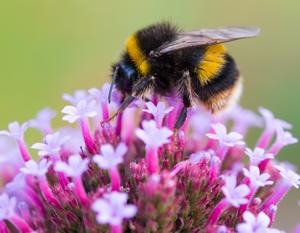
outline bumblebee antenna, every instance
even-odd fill
[[[108,95],[108,103],[112,102],[111,101],[111,98],[113,87],[116,81],[117,73],[119,69],[119,65],[118,67],[117,65],[113,73],[112,82],[110,86],[109,92]]]

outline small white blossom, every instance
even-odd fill
[[[51,130],[51,123],[52,119],[56,116],[56,114],[52,109],[46,108],[37,113],[36,118],[29,121],[29,126],[33,128],[37,129],[45,133],[46,132],[50,132]]]
[[[292,144],[294,144],[298,142],[298,139],[294,137],[293,136],[290,132],[286,131],[284,131],[282,127],[277,127],[276,130],[277,136],[276,141],[282,145],[285,146]]]
[[[16,206],[16,198],[14,197],[10,197],[5,193],[4,193],[0,195],[0,220],[4,220],[8,219],[12,216],[14,215]]]
[[[69,94],[65,94],[63,95],[63,99],[73,105],[77,105],[80,101],[85,100],[89,100],[89,98],[88,93],[84,90],[78,90],[74,92],[73,96]]]
[[[142,123],[143,129],[136,129],[135,133],[137,134],[135,135],[145,143],[147,147],[153,147],[157,148],[163,145],[164,144],[169,143],[169,139],[168,139],[173,133],[171,130],[165,127],[159,128],[157,128],[156,122],[152,120],[150,121],[143,121]]]
[[[205,134],[211,139],[218,140],[220,143],[228,147],[232,147],[238,145],[242,145],[246,144],[242,141],[243,137],[242,135],[236,132],[233,132],[227,133],[227,129],[226,128],[223,124],[219,123],[215,124],[213,124],[212,127],[214,129],[215,133],[211,133]]]
[[[122,224],[123,219],[133,218],[137,211],[137,210],[136,206],[131,204],[126,204],[128,199],[128,195],[125,193],[115,192],[110,193],[104,194],[103,198],[101,198],[97,200],[93,203],[92,208],[96,213],[96,219],[99,224],[109,224],[113,226],[117,226],[121,224]]]
[[[41,157],[48,156],[46,155],[53,156],[58,155],[60,150],[64,143],[65,143],[71,138],[67,137],[61,137],[60,133],[58,132],[55,133],[46,135],[44,142],[45,143],[37,143],[33,144],[31,148],[35,149],[39,151],[38,154]]]
[[[2,130],[4,131],[0,131],[0,135],[11,137],[17,140],[22,139],[25,132],[28,128],[28,123],[26,122],[21,125],[17,122],[13,122],[8,125],[8,131]]]
[[[54,167],[55,171],[62,172],[66,174],[67,176],[72,177],[79,177],[88,169],[89,159],[85,158],[86,159],[82,159],[82,158],[80,155],[76,154],[77,155],[73,155],[68,158],[68,163],[67,163],[60,161],[57,162]]]
[[[252,151],[250,148],[246,148],[245,150],[245,154],[250,158],[250,161],[251,165],[257,165],[261,162],[266,159],[273,159],[274,157],[274,155],[269,153],[266,153],[264,149],[257,147]]]
[[[127,151],[127,147],[124,143],[120,143],[115,150],[111,144],[106,144],[101,146],[100,151],[101,149],[101,154],[99,155],[94,155],[93,160],[100,168],[104,169],[108,169],[116,167],[118,165],[123,162],[124,155],[125,155]]]
[[[237,181],[235,176],[226,176],[225,179],[225,184],[222,189],[227,201],[233,206],[238,208],[241,204],[245,204],[248,203],[248,199],[245,197],[249,194],[250,190],[247,185],[243,184],[236,186],[237,185]]]
[[[243,215],[244,223],[241,223],[237,225],[237,232],[240,233],[279,233],[280,231],[276,229],[268,227],[270,223],[270,220],[268,216],[263,212],[261,212],[256,216],[252,213],[250,211],[246,211]]]
[[[298,189],[300,184],[300,175],[293,171],[289,169],[285,168],[281,166],[276,165],[275,168],[279,170],[280,174],[289,184],[289,185],[293,186]]]
[[[260,114],[263,116],[265,124],[267,130],[275,131],[277,127],[280,127],[284,129],[291,129],[292,127],[292,125],[287,122],[280,119],[276,119],[271,111],[265,108],[261,107],[259,109]]]
[[[25,162],[25,167],[24,167],[19,170],[25,174],[29,174],[37,177],[44,176],[48,171],[48,170],[52,163],[51,161],[47,161],[47,159],[42,159],[42,160],[38,162],[33,160],[28,160],[30,161]]]
[[[156,122],[162,122],[165,115],[171,112],[174,108],[175,107],[169,107],[167,108],[165,104],[162,102],[157,102],[159,103],[155,106],[152,102],[148,102],[146,103],[147,109],[143,109],[143,111],[148,113],[152,114]]]
[[[243,172],[245,176],[249,178],[251,182],[251,185],[255,187],[263,187],[267,185],[271,185],[275,182],[269,180],[270,176],[270,174],[266,173],[260,174],[260,171],[258,167],[256,166],[250,166],[249,170],[245,168],[243,168]]]
[[[199,152],[191,154],[189,158],[190,163],[196,165],[194,164],[198,164],[199,162],[204,160],[208,162],[209,160],[210,162],[211,157],[214,156],[214,152],[212,151],[199,151]]]
[[[95,100],[89,101],[85,100],[81,100],[76,106],[65,106],[62,111],[65,115],[63,116],[63,120],[70,122],[68,123],[73,123],[83,118],[88,117],[94,117],[97,115],[96,106],[96,102]]]

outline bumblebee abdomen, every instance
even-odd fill
[[[211,82],[219,75],[223,68],[226,62],[226,50],[223,44],[217,44],[215,45],[211,45],[206,47],[195,69],[196,74],[197,72],[197,77],[202,87],[203,86],[204,86]]]
[[[224,56],[219,61],[219,65],[215,65],[210,67],[211,71],[206,71],[209,78],[207,82],[200,81],[199,76],[197,72],[193,74],[193,84],[194,90],[197,96],[202,103],[209,109],[213,112],[220,110],[225,107],[226,103],[228,103],[228,98],[235,92],[240,90],[241,84],[240,75],[237,67],[232,57],[225,52]]]

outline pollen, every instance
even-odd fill
[[[207,46],[206,50],[198,66],[197,65],[197,70],[198,78],[202,86],[204,86],[211,81],[218,75],[226,61],[225,60],[226,49],[225,48],[222,44],[215,44],[217,45],[213,45]]]
[[[141,75],[145,76],[149,73],[150,67],[150,65],[147,60],[142,50],[139,45],[138,39],[136,35],[133,35],[129,37],[126,43],[126,48],[129,55]]]

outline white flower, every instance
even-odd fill
[[[227,133],[227,129],[226,128],[223,124],[219,123],[215,124],[213,124],[212,127],[214,129],[215,133],[210,133],[206,134],[210,139],[214,139],[219,141],[222,144],[228,147],[232,147],[236,145],[242,145],[246,144],[242,141],[243,137],[241,134],[234,132]]]
[[[7,136],[11,137],[17,140],[22,139],[25,132],[28,128],[28,123],[26,122],[21,125],[17,122],[13,122],[8,125],[8,131],[0,131],[0,135]]]
[[[69,94],[65,94],[63,95],[63,99],[73,105],[77,105],[80,101],[85,100],[89,100],[89,97],[86,91],[84,90],[78,90],[76,91],[75,91],[73,96]]]
[[[110,193],[104,194],[103,198],[101,198],[97,200],[93,203],[92,208],[96,213],[96,219],[99,224],[109,224],[113,226],[117,226],[121,224],[122,224],[123,219],[132,218],[136,214],[137,210],[136,206],[130,204],[126,204],[127,202],[128,197],[126,193],[114,192]]]
[[[239,207],[241,204],[245,204],[248,203],[248,199],[245,197],[249,194],[250,190],[247,185],[243,184],[238,186],[236,186],[237,184],[236,177],[234,176],[226,176],[225,179],[225,184],[222,189],[227,201],[233,206],[235,207]]]
[[[80,155],[76,154],[77,155],[73,155],[68,158],[68,163],[62,162],[63,161],[58,161],[55,165],[54,169],[58,172],[62,172],[66,174],[67,176],[72,177],[79,177],[88,169],[89,159],[85,158],[86,159],[82,159],[82,158]]]
[[[261,212],[256,216],[252,213],[250,211],[246,211],[243,215],[244,223],[241,223],[237,225],[237,232],[240,233],[279,233],[280,231],[273,228],[269,228],[270,220],[268,216],[263,212]]]
[[[60,150],[61,150],[62,145],[70,139],[69,137],[61,137],[60,133],[58,132],[55,133],[46,135],[44,142],[45,143],[37,143],[33,144],[31,148],[35,149],[39,151],[38,154],[41,157],[49,155],[49,156],[53,156],[58,155]]]
[[[148,113],[152,114],[156,122],[162,122],[163,119],[165,115],[171,112],[174,108],[175,107],[169,107],[167,108],[165,104],[162,102],[157,102],[159,103],[155,106],[152,102],[148,102],[146,103],[147,109],[143,109],[143,111]]]
[[[214,154],[214,152],[212,151],[199,151],[199,152],[191,154],[189,158],[190,163],[196,165],[194,164],[198,164],[200,161],[204,160],[208,162]]]
[[[261,148],[257,147],[252,151],[250,148],[246,148],[245,150],[245,154],[249,156],[251,165],[257,165],[261,162],[266,159],[273,159],[274,157],[274,155],[269,153],[265,153],[265,150]]]
[[[15,197],[11,197],[11,198],[5,193],[4,193],[0,195],[0,220],[5,220],[9,218],[14,215],[16,206],[16,199]]]
[[[119,164],[123,162],[123,158],[127,151],[127,147],[124,143],[120,143],[115,150],[111,144],[106,144],[101,146],[100,151],[101,149],[101,155],[96,155],[93,157],[93,161],[101,168],[104,169],[108,169],[116,167]]]
[[[157,128],[155,121],[151,120],[152,121],[143,121],[142,123],[143,129],[136,129],[135,133],[137,137],[141,139],[145,143],[147,147],[153,147],[157,148],[163,145],[164,144],[169,143],[169,139],[168,139],[173,133],[171,130],[165,127],[159,128]]]
[[[250,179],[251,183],[252,186],[257,187],[263,187],[267,185],[271,185],[275,182],[269,180],[270,176],[270,174],[266,173],[260,174],[260,171],[258,167],[256,166],[250,166],[249,170],[245,168],[243,168],[244,175]]]
[[[96,106],[96,101],[94,100],[88,102],[87,100],[82,100],[75,106],[65,106],[62,111],[65,115],[63,116],[63,120],[70,122],[68,123],[73,123],[83,118],[88,117],[94,117],[97,115]]]
[[[276,130],[277,136],[276,141],[280,144],[284,146],[291,145],[289,144],[294,144],[298,142],[298,139],[294,137],[293,136],[290,132],[286,131],[284,131],[282,127],[277,127]]]
[[[42,159],[42,160],[38,162],[33,160],[28,160],[30,161],[25,162],[25,167],[21,168],[20,171],[26,174],[28,174],[39,177],[42,176],[44,176],[48,171],[48,170],[52,163],[51,161],[47,161],[47,159]]]
[[[300,175],[293,171],[289,169],[285,168],[281,166],[276,165],[275,168],[279,170],[280,174],[284,179],[286,181],[287,181],[290,186],[293,186],[298,189],[300,184]]]
[[[50,132],[51,130],[51,123],[52,119],[56,116],[56,114],[52,109],[46,108],[38,112],[36,118],[29,121],[29,126],[33,128],[37,129],[45,133],[46,132]]]
[[[275,131],[277,127],[280,127],[284,129],[291,129],[292,127],[292,125],[287,122],[280,119],[276,119],[271,111],[265,108],[261,107],[259,109],[260,114],[263,116],[265,123],[267,131],[268,130]]]

